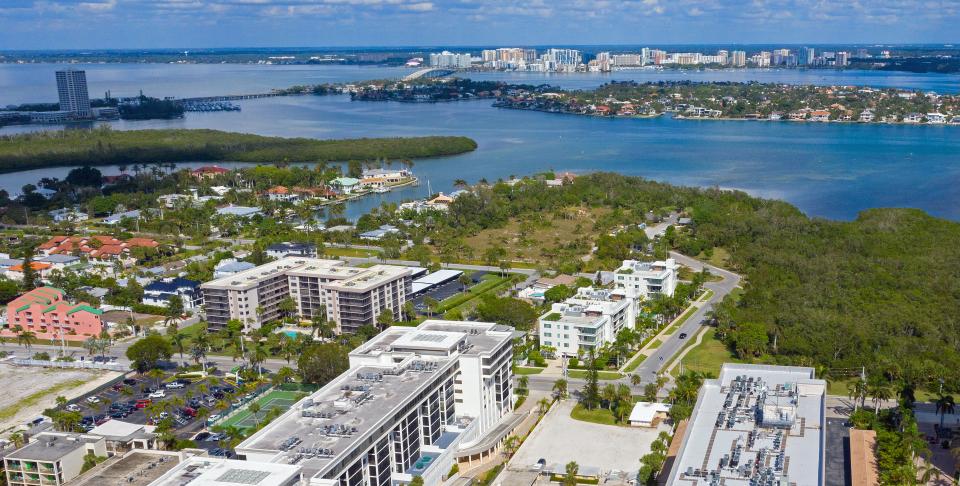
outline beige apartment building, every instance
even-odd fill
[[[379,265],[368,268],[347,267],[342,261],[292,256],[205,283],[201,287],[204,297],[204,309],[207,321],[212,331],[224,328],[229,320],[238,319],[248,328],[258,328],[264,324],[284,317],[281,302],[290,297],[295,304],[297,314],[305,320],[326,314],[327,319],[336,323],[340,332],[351,332],[365,324],[373,324],[383,308],[389,308],[396,316],[401,310],[411,286],[411,270],[405,267]]]

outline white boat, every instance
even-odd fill
[[[374,189],[373,188],[373,192],[380,193],[386,193],[390,191],[391,190],[387,187],[385,187],[381,186]]]

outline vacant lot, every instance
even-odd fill
[[[575,461],[582,467],[595,467],[603,470],[636,471],[639,467],[639,458],[650,452],[650,446],[659,433],[659,429],[653,429],[595,424],[576,420],[570,417],[571,411],[576,402],[572,400],[564,400],[554,406],[517,452],[509,465],[514,468],[523,468],[534,464],[542,457],[548,464],[566,464],[571,461]]]
[[[72,398],[95,388],[119,375],[119,373],[88,370],[62,369],[51,369],[36,367],[20,367],[4,364],[0,366],[0,389],[3,393],[0,397],[0,432],[14,426],[19,425],[39,416],[44,409],[54,406],[56,397],[62,395],[68,398]]]
[[[478,259],[482,258],[485,250],[492,247],[500,247],[506,249],[509,260],[536,264],[548,260],[569,256],[586,257],[590,252],[596,237],[593,227],[598,218],[611,212],[607,208],[568,208],[556,214],[542,214],[532,218],[514,219],[502,228],[484,230],[466,240],[466,244],[471,247]]]

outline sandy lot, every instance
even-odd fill
[[[537,462],[539,458],[544,458],[548,466],[553,463],[564,465],[571,461],[576,461],[581,467],[581,471],[585,467],[599,468],[604,475],[613,470],[635,473],[640,467],[639,459],[650,451],[650,447],[660,430],[634,427],[623,427],[589,423],[571,419],[570,414],[576,402],[569,399],[555,405],[524,443],[511,460],[510,467],[517,469],[527,468]],[[662,426],[664,431],[670,429],[666,426]]]
[[[120,373],[88,370],[64,369],[52,369],[37,367],[21,367],[8,364],[0,364],[0,388],[3,392],[0,396],[0,432],[4,432],[13,427],[24,423],[40,415],[43,410],[55,405],[57,396],[61,395],[71,399],[90,391],[120,375]]]

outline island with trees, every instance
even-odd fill
[[[942,124],[960,125],[960,96],[889,88],[799,85],[764,83],[662,81],[645,83],[631,82],[610,82],[594,90],[558,90],[516,91],[498,98],[494,106],[501,108],[607,117],[646,117],[672,113],[678,118],[693,119],[725,119],[783,121],[887,123]]]
[[[57,166],[130,164],[145,162],[219,161],[256,162],[262,163],[336,161],[388,159],[414,159],[462,154],[476,149],[477,143],[470,138],[450,136],[326,140],[274,137],[201,129],[130,130],[123,131],[102,127],[97,129],[44,132],[0,137],[0,172],[6,172]]]

